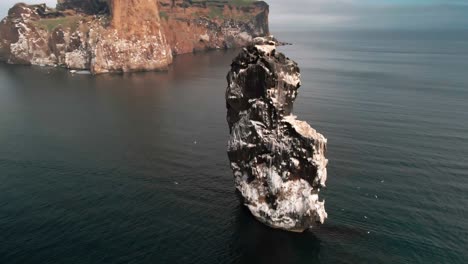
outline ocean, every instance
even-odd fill
[[[232,60],[239,50],[219,51],[178,56],[168,72],[103,75],[95,76],[69,73],[60,69],[0,64],[0,263],[83,263],[439,263],[466,263],[468,258],[468,52],[468,31],[317,31],[277,33],[277,38],[294,44],[279,49],[300,64],[302,84],[294,109],[295,115],[309,123],[328,138],[329,178],[326,191],[321,192],[329,217],[325,225],[300,235],[271,229],[257,222],[241,204],[235,192],[233,179],[226,152],[228,133],[225,105],[226,75]]]

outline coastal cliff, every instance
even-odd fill
[[[17,4],[10,9],[7,17],[0,22],[0,60],[12,64],[29,64],[47,66],[59,66],[75,70],[89,70],[94,73],[164,70],[171,64],[174,55],[199,51],[240,47],[247,45],[256,37],[269,35],[268,20],[269,7],[265,2],[246,0],[208,0],[204,1],[182,0],[58,0],[57,8],[50,8],[43,4],[35,5]]]
[[[325,159],[327,139],[305,122],[297,120],[292,114],[293,105],[301,85],[298,65],[281,53],[277,52],[275,41],[263,38],[256,38],[253,45],[244,49],[238,57],[233,61],[231,70],[227,75],[228,85],[226,93],[227,119],[230,131],[228,146],[228,155],[234,175],[236,187],[243,199],[244,203],[258,220],[272,227],[297,232],[301,232],[323,223],[327,217],[323,202],[319,200],[320,189],[325,186],[327,178],[327,165],[329,160]]]

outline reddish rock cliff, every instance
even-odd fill
[[[233,47],[244,46],[251,42],[253,38],[261,36],[269,35],[268,20],[269,7],[266,3],[260,1],[249,4],[229,4],[225,1],[217,1],[195,2],[191,4],[187,1],[181,0],[160,0],[159,2],[162,18],[162,24],[165,30],[166,35],[174,54],[188,53],[194,51],[210,49],[229,48]]]
[[[122,71],[124,72],[165,69],[172,61],[172,54],[167,42],[160,20],[158,6],[155,0],[113,0],[110,5],[111,19],[110,26],[103,29],[97,33],[99,36],[95,44],[93,59],[91,66],[92,71],[96,73]]]
[[[10,10],[8,15],[0,24],[0,60],[15,64],[29,64],[66,67],[70,69],[89,69],[94,73],[141,71],[165,69],[172,61],[172,55],[211,49],[222,49],[243,46],[249,43],[255,37],[268,35],[268,5],[264,2],[244,0],[229,1],[225,0],[198,1],[186,0],[59,0],[57,9],[52,9],[42,5],[33,5],[17,4]]]

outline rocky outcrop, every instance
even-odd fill
[[[0,22],[0,59],[6,60],[10,63],[17,64],[31,64],[47,65],[53,63],[56,59],[50,51],[49,53],[48,40],[48,33],[33,26],[29,21],[34,21],[39,19],[41,14],[47,13],[47,8],[43,5],[28,6],[24,4],[18,4],[9,10],[8,19],[5,19]]]
[[[226,96],[228,114],[227,119],[230,130],[230,138],[228,144],[228,154],[234,174],[236,187],[243,198],[245,204],[258,220],[272,227],[292,231],[301,232],[324,222],[327,217],[323,203],[319,199],[320,188],[324,187],[327,177],[326,167],[329,160],[325,158],[327,139],[312,128],[305,122],[297,120],[292,114],[293,104],[300,86],[300,72],[297,64],[276,50],[275,42],[262,38],[256,38],[256,44],[244,49],[238,57],[233,61],[231,70],[228,75],[228,85]]]
[[[247,5],[241,5],[229,4],[229,1],[199,1],[173,0],[159,0],[161,18],[167,39],[171,46],[174,54],[189,53],[193,51],[200,51],[210,49],[219,49],[245,46],[249,43],[256,37],[269,35],[268,17],[269,11],[268,5],[262,1],[253,2]]]
[[[111,15],[112,18],[110,27],[102,29],[97,33],[98,37],[93,45],[93,60],[91,66],[92,71],[97,73],[122,71],[123,72],[165,69],[172,61],[172,55],[171,50],[167,42],[160,20],[158,6],[155,0],[113,0],[110,5]]]
[[[8,16],[0,22],[0,60],[15,64],[28,64],[52,66],[62,66],[70,69],[81,70],[89,69],[94,73],[142,71],[165,69],[171,63],[174,55],[212,49],[220,49],[245,46],[255,37],[268,35],[268,5],[263,2],[242,3],[238,1],[232,2],[224,0],[210,1],[166,0],[58,0],[57,10],[43,5],[16,4],[9,12]]]

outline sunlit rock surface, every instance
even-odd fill
[[[90,70],[94,73],[163,70],[171,64],[174,55],[206,50],[240,47],[250,43],[254,37],[269,35],[268,21],[269,7],[265,2],[260,1],[202,0],[198,1],[182,0],[58,0],[56,10],[43,4],[37,5],[16,4],[8,11],[8,16],[0,22],[0,60],[12,64],[29,64],[45,66],[60,66],[75,70]]]
[[[300,86],[300,72],[297,64],[277,51],[274,41],[263,38],[257,38],[254,45],[245,48],[233,62],[231,70],[228,75],[228,84],[226,99],[228,112],[227,119],[230,130],[230,138],[228,144],[228,154],[234,174],[236,187],[242,196],[245,204],[258,220],[272,227],[290,231],[301,232],[323,223],[327,217],[323,201],[319,200],[320,188],[324,187],[327,177],[327,159],[325,158],[327,139],[305,122],[297,120],[292,114],[293,104]]]

